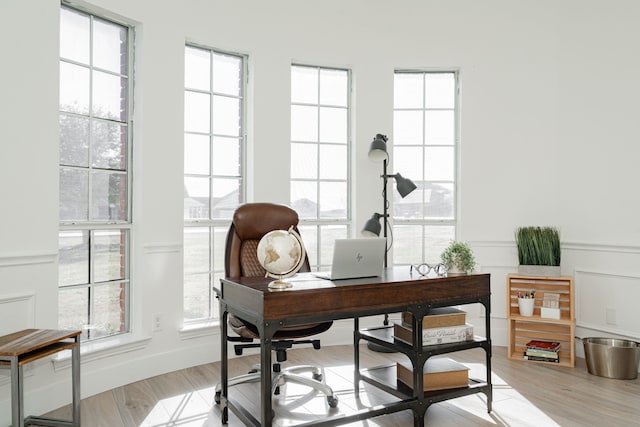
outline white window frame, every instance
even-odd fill
[[[134,70],[134,44],[135,30],[132,25],[97,13],[62,2],[61,9],[66,9],[89,16],[91,24],[91,33],[89,37],[93,37],[93,23],[96,19],[102,21],[121,26],[127,30],[127,74],[118,76],[127,78],[126,105],[126,118],[122,121],[114,121],[127,127],[127,138],[126,167],[123,173],[126,177],[126,220],[76,220],[70,221],[60,220],[59,225],[60,236],[64,234],[84,232],[89,233],[88,278],[88,283],[65,285],[59,284],[59,290],[67,290],[86,287],[89,293],[88,310],[88,324],[82,326],[83,332],[80,339],[84,342],[130,333],[131,323],[131,289],[132,283],[131,276],[131,244],[133,231],[132,220],[132,155],[133,139],[132,135]],[[95,259],[92,253],[94,237],[94,233],[114,231],[118,230],[124,231],[123,250],[125,254],[122,267],[124,271],[123,279],[104,282],[95,282],[93,272]],[[91,326],[94,322],[95,302],[93,295],[95,287],[115,282],[119,282],[124,285],[121,297],[123,319],[121,319],[119,329],[112,333],[91,337]],[[91,111],[86,115],[82,114],[59,111],[60,115],[80,117],[86,117],[91,121],[109,121],[105,119],[95,119]],[[92,63],[87,66],[92,74],[97,68]],[[60,63],[64,62],[74,64],[75,62],[60,57]],[[90,194],[88,200],[89,212],[91,212],[92,198]],[[93,167],[89,164],[86,168],[90,177]],[[60,165],[60,170],[78,168]],[[59,319],[64,316],[65,310],[59,310]],[[91,191],[91,178],[89,178],[89,195]],[[90,45],[91,56],[93,56],[93,46]],[[87,64],[75,64],[84,66]]]
[[[209,218],[184,219],[185,237],[188,229],[203,228],[209,228],[209,271],[183,272],[184,282],[183,290],[185,294],[183,298],[183,305],[186,305],[186,291],[184,287],[189,276],[208,274],[209,282],[207,299],[209,307],[207,316],[194,318],[186,318],[186,312],[183,320],[185,327],[199,327],[199,325],[208,325],[219,320],[219,306],[216,300],[216,295],[213,288],[225,274],[224,265],[224,245],[228,229],[231,223],[231,215],[227,218],[212,218],[213,197],[209,198]],[[241,104],[240,133],[240,174],[237,178],[241,180],[241,185],[239,197],[239,205],[246,201],[246,180],[247,136],[246,132],[247,114],[248,64],[248,56],[240,53],[226,51],[191,42],[185,44],[185,56],[187,48],[199,49],[209,52],[211,62],[215,54],[237,57],[242,61],[240,99]],[[200,135],[207,135],[209,139],[210,168],[208,177],[211,181],[214,177],[211,167],[214,154],[214,148],[212,142],[214,135],[210,128],[208,133],[196,133]],[[209,91],[184,87],[184,93],[189,91],[209,94],[212,99],[214,95],[221,95],[213,90],[212,84]],[[214,78],[212,68],[209,76],[212,83]],[[213,119],[213,108],[210,109],[211,115],[209,119]],[[197,134],[185,130],[184,134]],[[210,197],[212,193],[212,185],[210,181]],[[184,173],[185,178],[191,175]]]
[[[346,207],[346,218],[322,218],[319,211],[320,203],[318,202],[317,218],[307,218],[300,214],[299,226],[303,240],[304,240],[312,269],[319,270],[325,270],[331,267],[331,263],[333,248],[333,241],[337,238],[347,238],[351,236],[352,224],[351,194],[352,188],[352,149],[351,124],[352,104],[351,100],[352,92],[352,75],[350,69],[305,64],[293,63],[291,67],[304,67],[318,70],[318,74],[322,70],[333,70],[347,73],[347,103],[346,107],[320,103],[320,87],[318,83],[318,103],[303,103],[291,101],[291,106],[306,106],[340,108],[346,108],[347,114],[346,169]],[[340,182],[340,180],[327,180],[318,178],[314,179],[297,179],[291,178],[292,183],[298,181],[315,182],[318,196],[320,195],[320,183],[333,181]],[[298,141],[291,139],[291,143],[303,143],[318,146],[327,143],[320,140],[319,133],[316,142]],[[339,228],[333,236],[323,239],[323,230],[328,230],[331,226]],[[318,156],[317,167],[320,171],[320,156]],[[320,131],[320,118],[318,118],[318,134]],[[338,231],[341,227],[345,227],[345,232]],[[315,239],[311,238],[312,233],[317,237]],[[291,161],[296,160],[292,157]]]
[[[459,71],[454,69],[420,70],[399,70],[394,71],[394,77],[398,74],[421,74],[423,78],[423,90],[427,91],[424,82],[424,77],[429,74],[452,74],[455,82],[454,86],[455,96],[453,109],[454,113],[453,170],[452,194],[452,218],[430,218],[423,214],[422,218],[417,219],[411,218],[399,218],[394,215],[395,209],[390,212],[392,218],[394,234],[398,234],[399,229],[404,226],[417,226],[421,228],[421,237],[422,241],[420,254],[412,259],[407,259],[394,252],[393,264],[422,263],[440,263],[439,255],[450,240],[437,240],[429,244],[425,243],[428,228],[443,227],[453,227],[452,239],[457,239],[459,229],[458,225],[459,215],[458,207],[459,187],[459,162],[460,132],[459,128],[460,114],[460,94]],[[436,108],[429,108],[424,105],[428,94],[424,93],[422,98],[423,104],[421,108],[411,108],[407,109],[394,107],[394,113],[399,110],[413,110],[422,111],[424,124],[426,111],[440,110]],[[436,183],[440,181],[426,181],[422,177],[404,176],[418,183]],[[421,146],[423,150],[430,145],[426,142],[426,133],[423,132]],[[395,173],[401,172],[402,167],[393,165]],[[425,173],[424,159],[422,163],[423,177]],[[399,197],[394,191],[394,199]],[[418,192],[421,186],[418,185]]]

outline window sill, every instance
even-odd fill
[[[88,342],[82,342],[80,347],[81,359],[81,363],[93,362],[101,359],[142,349],[146,347],[151,339],[151,336],[135,336],[131,334],[125,334],[117,336]],[[67,351],[59,353],[52,358],[54,369],[56,371],[67,369],[71,367],[71,353]]]
[[[212,320],[194,323],[187,324],[183,326],[183,328],[179,330],[179,333],[181,340],[193,339],[206,336],[219,335],[220,331],[220,322],[217,318],[216,320]]]

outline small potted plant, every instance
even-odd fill
[[[476,265],[475,258],[473,252],[467,243],[459,241],[452,241],[446,249],[441,253],[441,262],[446,266],[448,274],[467,274],[472,271],[473,271]]]

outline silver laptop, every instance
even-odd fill
[[[382,276],[383,268],[384,255],[386,248],[386,240],[383,238],[356,238],[352,239],[335,239],[331,272],[318,272],[313,274],[319,277],[332,280]]]

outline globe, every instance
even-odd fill
[[[291,225],[288,231],[284,230],[275,230],[264,235],[258,244],[257,249],[257,257],[259,262],[266,271],[266,276],[279,279],[268,284],[270,289],[284,289],[292,286],[291,283],[284,281],[283,279],[294,275],[302,266],[306,258],[305,249],[301,238]]]

